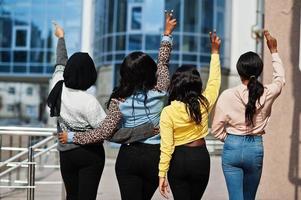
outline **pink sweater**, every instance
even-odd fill
[[[212,127],[211,131],[215,137],[223,141],[226,137],[228,133],[236,135],[260,135],[265,133],[264,130],[267,124],[270,117],[271,113],[272,106],[275,100],[279,95],[285,83],[285,74],[282,62],[278,54],[279,53],[272,53],[272,62],[274,71],[273,74],[273,79],[272,83],[264,86],[264,92],[260,99],[260,105],[257,101],[257,109],[256,113],[254,117],[254,127],[247,127],[245,121],[245,106],[248,101],[248,90],[246,85],[242,84],[233,88],[228,89],[223,92],[220,96],[217,102],[213,117]]]

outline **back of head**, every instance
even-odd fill
[[[94,84],[95,84],[97,78],[97,74],[94,63],[92,59],[89,55],[88,53],[77,52],[72,55],[68,60],[63,74],[66,87],[74,89],[82,90],[86,90]]]
[[[157,80],[156,71],[157,73],[157,65],[155,61],[148,55],[142,52],[137,51],[131,53],[125,57],[120,67],[120,81],[119,85],[114,90],[110,98],[109,103],[112,98],[126,98],[138,92],[143,92],[146,96],[146,92],[154,88],[156,84]]]
[[[247,126],[253,125],[253,118],[256,112],[256,104],[257,100],[260,104],[259,100],[262,95],[264,91],[264,88],[262,84],[257,80],[258,78],[261,74],[263,70],[263,63],[261,58],[256,53],[252,52],[248,52],[242,55],[241,55],[237,63],[237,70],[242,80],[248,80],[248,84],[247,86],[249,91],[249,95],[248,102],[245,107],[246,107],[245,114],[245,119]]]
[[[200,106],[204,106],[207,110],[208,106],[208,102],[206,98],[202,94],[202,90],[203,84],[200,75],[195,66],[189,65],[184,65],[179,67],[173,75],[171,81],[169,88],[169,103],[175,100],[180,101],[186,104],[186,109],[192,120],[199,124],[201,123],[202,119],[201,111]]]

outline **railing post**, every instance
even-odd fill
[[[28,182],[28,186],[30,186],[31,187],[27,189],[27,200],[34,200],[34,193],[35,187],[34,189],[35,183],[35,167],[33,151],[32,145],[30,145],[28,151],[28,179],[27,177]]]

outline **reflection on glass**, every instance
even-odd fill
[[[47,54],[46,58],[46,62],[50,63],[54,63],[55,61],[55,56],[53,51],[48,51]]]
[[[30,56],[30,62],[37,63],[43,63],[43,59],[44,53],[43,51],[31,51]]]
[[[158,50],[160,45],[160,37],[161,39],[160,35],[146,35],[145,38],[145,49],[148,50]]]
[[[142,48],[142,35],[138,35],[140,34],[136,35],[130,35],[129,38],[128,46],[128,50],[141,50]]]
[[[0,30],[6,30],[4,31],[0,31],[0,47],[11,47],[12,35],[12,20],[9,18],[4,17],[0,17]]]
[[[9,51],[1,51],[0,54],[0,62],[11,62],[11,52]]]
[[[224,31],[224,23],[225,25],[224,13],[220,12],[218,12],[217,15],[217,25],[216,29],[218,33],[219,34],[223,36],[225,34]]]
[[[210,53],[210,42],[209,37],[201,37],[200,51],[203,53]]]
[[[16,30],[16,37],[15,46],[18,47],[26,47],[27,45],[27,30]]]
[[[118,3],[118,9],[117,26],[117,32],[124,32],[126,31],[127,17],[126,18],[127,14],[127,0],[119,0]]]
[[[116,54],[115,56],[115,60],[119,60],[122,61],[124,59],[125,55],[126,54]]]
[[[121,50],[125,50],[125,35],[120,35],[122,36],[116,36],[116,49],[117,51]]]
[[[27,51],[14,51],[14,62],[27,62]]]
[[[202,33],[208,34],[207,33],[213,30],[213,16],[214,18],[213,12],[214,14],[213,5],[213,1],[211,0],[203,0],[202,9],[202,13],[201,17],[202,23]]]
[[[131,20],[131,29],[134,30],[139,30],[141,29],[142,13],[142,7],[140,6],[136,6],[138,7],[132,7]]]
[[[183,43],[182,50],[185,51],[196,52],[197,50],[197,37],[193,36],[184,36],[183,39]]]
[[[30,66],[30,70],[29,68],[30,73],[43,73],[43,66]]]
[[[18,73],[22,73],[26,72],[26,66],[24,65],[17,65],[13,66],[13,72]]]
[[[203,63],[208,63],[209,65],[211,57],[209,55],[207,56],[200,56],[200,62]]]
[[[183,60],[184,61],[196,62],[197,60],[197,56],[195,55],[187,54],[183,54],[183,58],[182,56]]]
[[[10,72],[10,66],[8,65],[0,65],[0,72],[5,73]]]
[[[109,0],[105,1],[108,3],[108,32],[111,33],[113,32],[113,26],[114,22],[113,24],[114,18],[114,2],[116,1]]]
[[[197,27],[199,23],[198,22],[198,9],[199,7],[198,2],[200,1],[196,0],[185,0],[184,3],[184,31],[187,32],[193,32],[197,31]]]

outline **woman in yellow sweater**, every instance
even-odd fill
[[[210,166],[210,161],[209,154],[207,150],[204,138],[208,133],[208,116],[218,96],[221,82],[221,77],[219,51],[221,41],[214,31],[213,35],[210,32],[211,48],[211,57],[209,77],[206,88],[203,92],[202,81],[199,73],[195,67],[191,66],[183,66],[177,69],[172,78],[169,89],[169,105],[163,109],[160,119],[161,151],[159,167],[159,192],[166,198],[168,198],[168,183],[166,177],[168,174],[168,180],[175,200],[181,200],[185,199],[189,200],[200,199],[205,191],[209,178]]]

